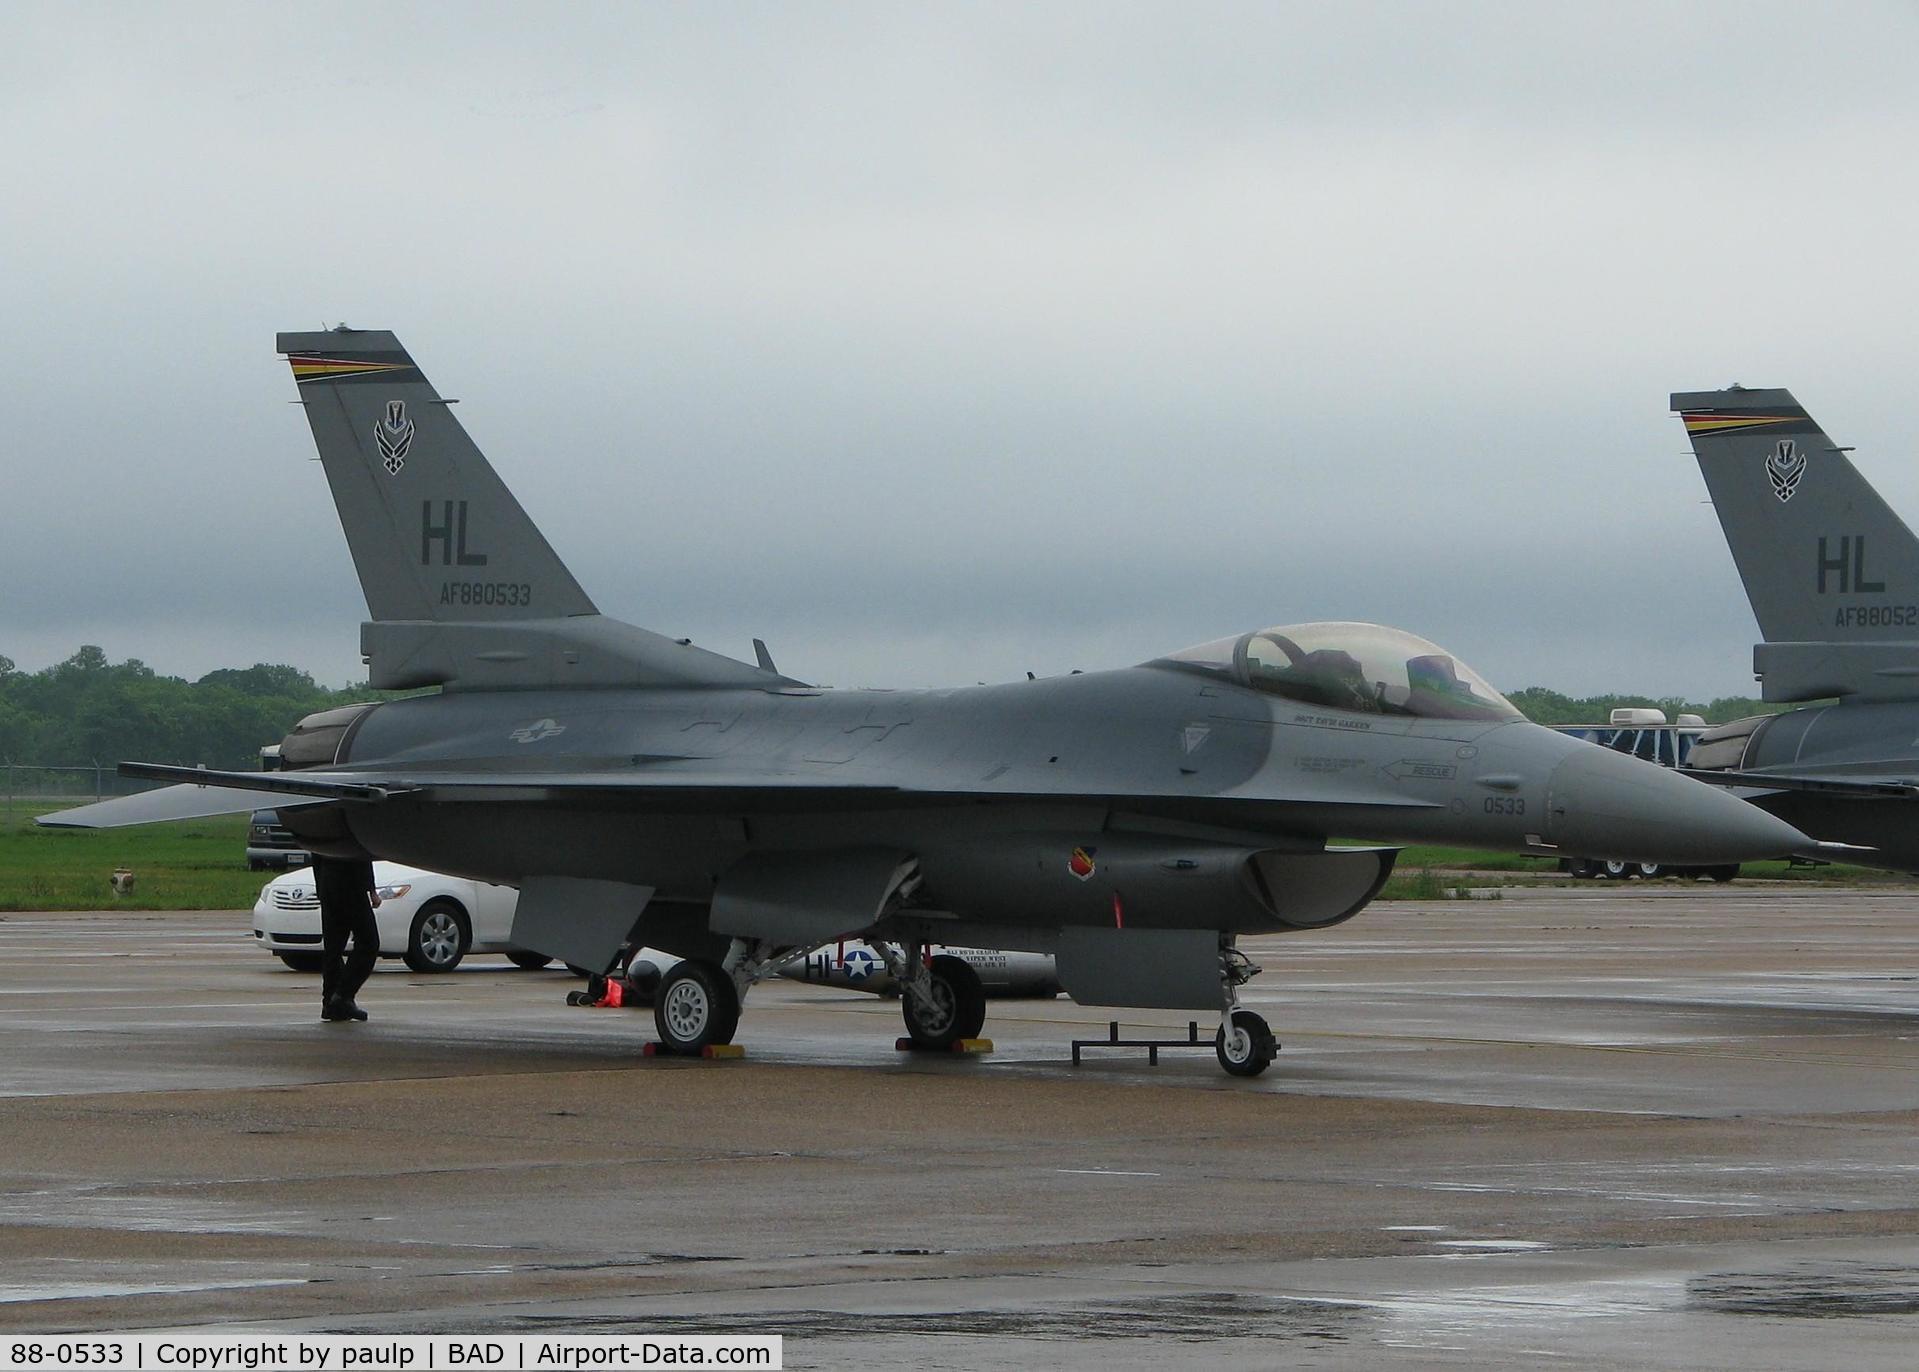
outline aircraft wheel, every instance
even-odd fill
[[[1706,873],[1714,883],[1727,883],[1737,879],[1741,869],[1739,864],[1728,864],[1707,868]]]
[[[315,953],[293,952],[283,952],[276,955],[283,964],[295,972],[308,973],[317,973],[323,970],[323,955]]]
[[[1651,880],[1658,879],[1666,874],[1666,869],[1659,863],[1638,863],[1636,867],[1637,873],[1642,879]]]
[[[732,1042],[740,1016],[740,1005],[732,978],[716,964],[698,960],[686,960],[677,964],[660,982],[654,998],[654,1018],[662,1047],[676,1055],[697,1056],[705,1047]]]
[[[547,966],[552,960],[549,956],[528,950],[519,950],[507,953],[508,960],[517,968],[528,971],[541,969]]]
[[[1589,859],[1581,858],[1566,859],[1566,871],[1571,878],[1578,880],[1591,880],[1600,875],[1599,865]]]
[[[979,1037],[987,1011],[984,991],[977,972],[961,958],[942,954],[932,959],[928,969],[930,1004],[923,1006],[913,995],[901,996],[902,1015],[909,1034],[917,1048],[950,1051],[959,1040]]]
[[[1235,1010],[1231,1016],[1232,1031],[1229,1035],[1223,1025],[1216,1035],[1216,1053],[1221,1066],[1228,1073],[1235,1076],[1252,1077],[1263,1073],[1276,1056],[1278,1046],[1266,1021],[1256,1013],[1245,1010]]]
[[[1609,859],[1601,862],[1601,870],[1606,878],[1614,880],[1624,880],[1629,878],[1633,873],[1636,866],[1623,860]]]
[[[457,903],[444,899],[437,899],[427,903],[414,918],[403,957],[407,966],[416,973],[450,972],[460,964],[471,941],[465,913]]]

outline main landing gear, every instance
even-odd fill
[[[901,990],[901,1006],[905,1027],[915,1049],[950,1052],[964,1040],[979,1038],[986,1014],[986,997],[978,973],[962,959],[947,954],[926,959],[922,945],[908,944],[903,951],[890,944],[878,946]]]
[[[1276,1056],[1279,1046],[1265,1019],[1256,1013],[1239,1007],[1239,987],[1263,970],[1228,940],[1222,940],[1221,967],[1224,1001],[1215,1047],[1220,1066],[1231,1075],[1254,1078],[1264,1072]]]
[[[734,1040],[746,991],[804,949],[736,938],[720,963],[699,959],[681,960],[661,979],[654,998],[654,1016],[662,1050],[675,1055],[697,1056]],[[902,1016],[913,1047],[945,1053],[982,1033],[987,1001],[978,973],[964,960],[947,954],[928,958],[923,943],[898,944],[873,943],[900,987]],[[1220,941],[1219,960],[1223,1004],[1214,1046],[1221,1067],[1231,1075],[1254,1078],[1270,1067],[1280,1047],[1263,1016],[1240,1006],[1239,988],[1261,971],[1227,936]]]
[[[709,1046],[732,1043],[741,1012],[741,999],[731,977],[715,964],[700,960],[685,960],[676,965],[662,980],[654,998],[655,1023],[663,1048],[677,1055],[696,1056]]]
[[[709,1048],[732,1043],[747,990],[793,955],[797,949],[735,938],[720,964],[696,958],[680,961],[661,979],[654,1000],[654,1018],[662,1049],[679,1056],[700,1056]]]

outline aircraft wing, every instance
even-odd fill
[[[1792,791],[1859,799],[1911,799],[1919,796],[1919,782],[1894,777],[1794,775],[1760,771],[1680,769],[1683,775],[1714,785],[1778,791]]]
[[[454,802],[514,801],[559,793],[616,795],[637,809],[652,807],[779,808],[797,803],[855,805],[877,801],[928,805],[963,800],[1079,800],[1149,806],[1157,800],[1176,800],[1187,806],[1231,807],[1233,796],[1198,796],[1170,789],[1163,797],[1130,789],[1110,794],[1085,790],[1036,789],[994,781],[955,785],[943,778],[935,784],[867,781],[830,766],[780,771],[731,769],[707,759],[659,758],[628,766],[567,771],[480,767],[427,767],[358,772],[316,770],[293,773],[226,772],[146,763],[121,763],[121,775],[185,783],[137,796],[107,801],[42,817],[38,823],[62,827],[115,827],[273,807],[331,803],[372,804],[411,793]],[[1383,791],[1377,796],[1353,792],[1339,800],[1417,808],[1439,805]],[[1302,797],[1324,804],[1332,797]]]
[[[442,799],[522,799],[530,791],[661,791],[681,797],[697,792],[721,792],[736,798],[752,793],[815,791],[889,793],[896,786],[852,784],[805,774],[724,774],[702,770],[665,773],[642,770],[562,772],[439,770],[386,774],[234,772],[146,763],[122,763],[118,774],[143,779],[177,780],[184,783],[44,815],[35,820],[43,827],[109,828],[244,812],[262,808],[290,808],[331,803],[378,803],[398,795],[432,791]]]

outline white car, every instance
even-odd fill
[[[375,910],[382,956],[403,958],[410,969],[420,973],[452,971],[468,953],[503,953],[519,967],[533,969],[547,965],[549,958],[511,945],[510,932],[518,893],[514,887],[468,880],[389,862],[375,862],[374,872],[381,903]],[[311,867],[304,867],[275,878],[264,886],[253,910],[252,932],[255,943],[297,971],[319,971],[321,932],[319,904]]]

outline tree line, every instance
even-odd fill
[[[1630,707],[1662,709],[1670,722],[1683,713],[1700,715],[1708,724],[1719,724],[1756,715],[1779,712],[1794,707],[1769,703],[1749,697],[1721,697],[1705,703],[1687,701],[1682,698],[1608,694],[1577,698],[1537,686],[1510,693],[1508,699],[1533,722],[1544,724],[1606,723],[1613,709]]]
[[[231,769],[257,767],[259,748],[279,741],[298,719],[314,711],[389,695],[360,686],[335,690],[317,685],[305,671],[281,663],[212,671],[195,681],[160,675],[136,658],[112,664],[101,648],[88,644],[62,663],[34,672],[19,671],[12,660],[0,655],[0,761],[37,766],[112,763],[130,759]],[[1660,707],[1669,719],[1695,712],[1713,724],[1781,708],[1748,698],[1727,697],[1700,704],[1676,698],[1610,694],[1576,698],[1539,686],[1511,693],[1513,704],[1541,724],[1604,722],[1615,707]]]
[[[363,687],[326,689],[296,667],[274,664],[212,671],[195,681],[161,675],[135,658],[112,664],[99,646],[87,645],[61,663],[36,672],[22,672],[11,659],[0,655],[0,761],[36,766],[60,766],[97,762],[107,766],[129,759],[227,769],[255,768],[261,746],[278,742],[302,716],[322,709],[386,695]]]

